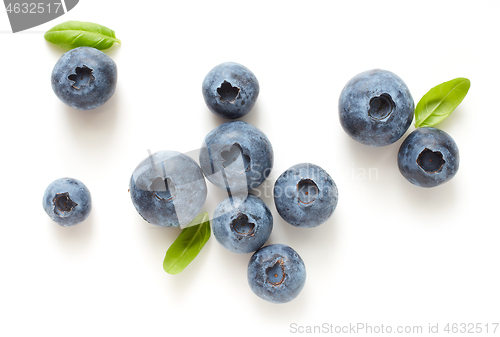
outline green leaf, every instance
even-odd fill
[[[449,116],[462,101],[465,97],[470,87],[470,80],[463,78],[457,78],[438,85],[429,90],[422,98],[417,105],[415,112],[415,127],[434,126]]]
[[[44,36],[46,40],[57,45],[71,49],[84,46],[91,47],[101,50],[108,49],[115,43],[121,43],[121,41],[116,38],[114,31],[104,26],[95,23],[75,21],[68,21],[57,25],[46,32]]]
[[[168,249],[163,263],[163,267],[166,272],[173,275],[180,273],[194,260],[209,239],[211,234],[209,217],[207,212],[200,214],[189,224],[187,228],[184,228],[178,237]]]

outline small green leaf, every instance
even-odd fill
[[[116,38],[114,31],[104,26],[95,23],[75,21],[68,21],[57,25],[46,32],[44,36],[46,40],[57,45],[71,49],[84,46],[91,47],[101,50],[108,49],[115,43],[121,43],[121,41]]]
[[[429,90],[422,98],[417,105],[415,111],[415,127],[434,126],[449,116],[462,101],[465,97],[470,87],[470,80],[463,78],[457,78],[438,85]]]
[[[163,263],[163,267],[166,272],[173,275],[180,273],[194,260],[209,239],[211,234],[209,217],[207,212],[200,214],[189,224],[187,228],[184,228],[178,237],[168,249]]]

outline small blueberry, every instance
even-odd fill
[[[206,76],[202,85],[202,91],[205,102],[207,106],[213,113],[222,118],[229,119],[236,119],[248,114],[255,104],[259,93],[259,84],[254,74],[247,68],[240,64],[232,62],[225,62],[213,68]]]
[[[89,215],[91,211],[92,205],[90,192],[86,186],[79,180],[71,178],[61,178],[52,182],[47,188],[43,197],[43,206],[45,211],[50,218],[61,226],[72,226],[83,222]]]
[[[401,173],[405,178],[413,184],[422,187],[434,187],[442,184],[453,178],[457,172],[459,167],[459,153],[458,148],[455,142],[450,135],[439,129],[431,127],[422,127],[415,130],[404,140],[400,147],[398,154],[398,166]]]

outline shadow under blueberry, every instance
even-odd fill
[[[76,225],[65,227],[59,225],[53,221],[49,220],[47,221],[47,225],[51,227],[55,234],[54,234],[58,239],[59,245],[69,253],[73,253],[77,254],[87,249],[88,249],[92,234],[94,223],[94,218],[92,210],[87,219],[80,223]]]
[[[70,129],[74,139],[76,140],[87,148],[101,148],[106,147],[106,144],[110,144],[117,124],[120,97],[119,97],[119,86],[116,91],[109,101],[97,108],[85,111],[72,108],[60,102],[64,107],[64,114],[67,120],[67,124]]]
[[[255,195],[262,199],[271,211],[276,210],[274,202],[274,196],[273,194],[274,184],[277,178],[274,174],[274,168],[267,178],[262,184],[248,192]]]
[[[436,187],[424,188],[412,184],[401,175],[398,179],[398,194],[408,205],[418,205],[418,211],[417,213],[423,220],[418,222],[423,225],[434,224],[437,222],[429,218],[430,222],[425,220],[425,215],[428,214],[444,213],[449,212],[456,212],[456,203],[460,194],[457,187],[458,186],[454,180],[459,179],[460,171],[458,171],[457,176],[445,183]]]
[[[259,99],[258,98],[254,106],[250,112],[246,115],[240,118],[239,120],[241,120],[253,125],[260,129],[259,122],[261,118],[261,115]]]
[[[397,154],[401,143],[406,135],[398,141],[389,145],[378,147],[374,147],[362,144],[354,140],[347,136],[348,139],[345,139],[345,145],[350,149],[346,152],[353,158],[349,161],[356,164],[355,166],[367,169],[376,167],[381,172],[389,172],[395,165],[397,168]]]

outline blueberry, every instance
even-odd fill
[[[115,62],[108,56],[102,52],[94,48],[86,47],[80,47],[66,52],[57,62],[52,71],[51,80],[53,91],[60,100],[67,105],[73,108],[81,110],[88,110],[96,108],[102,105],[109,100],[115,91],[117,79],[117,68]]]
[[[401,173],[406,179],[417,186],[426,187],[434,187],[442,184],[453,178],[457,172],[459,167],[459,153],[458,148],[454,140],[445,132],[439,129],[428,127],[422,127],[415,130],[403,141],[398,153],[398,166]]]
[[[222,246],[232,252],[244,254],[254,252],[266,242],[272,232],[273,224],[273,218],[271,212],[262,199],[252,194],[248,194],[245,200],[229,196],[219,203],[215,210],[212,224],[214,236]]]
[[[250,287],[255,294],[263,299],[273,303],[286,303],[296,298],[301,291],[305,283],[306,277],[306,269],[303,261],[297,252],[289,246],[281,244],[275,244],[263,247],[253,254],[249,262],[247,273],[248,280]]]
[[[338,190],[336,184],[327,172],[320,167],[316,165],[308,163],[302,163],[291,167],[279,176],[274,187],[274,198],[276,207],[279,214],[285,221],[294,226],[307,228],[319,226],[330,218],[336,207],[338,202]]]
[[[90,213],[92,205],[91,199],[91,195],[87,187],[79,180],[71,178],[61,178],[52,182],[47,188],[43,197],[43,207],[48,216],[55,222],[64,227],[76,225],[84,221]]]
[[[207,188],[203,174],[197,163],[186,155],[173,151],[160,151],[153,154],[141,162],[134,171],[130,180],[130,193],[133,204],[140,215],[148,222],[154,225],[165,227],[177,227],[186,225],[198,215],[205,202],[207,192]]]
[[[217,127],[206,136],[200,152],[199,160],[202,169],[208,180],[221,189],[226,189],[232,193],[250,190],[262,184],[269,175],[273,166],[274,156],[272,147],[270,141],[264,133],[252,125],[242,121],[229,121]]]
[[[371,146],[385,146],[393,143],[402,137],[409,127],[413,119],[414,109],[414,101],[406,84],[395,74],[386,70],[375,69],[358,74],[349,81],[342,90],[339,101],[339,111],[340,123],[347,134],[355,140],[363,144]]]
[[[247,68],[240,64],[232,62],[226,62],[214,67],[206,76],[203,82],[202,87],[203,96],[206,104],[213,113],[222,118],[231,119],[236,119],[249,113],[256,101],[259,93],[259,84],[257,79],[253,73]]]

